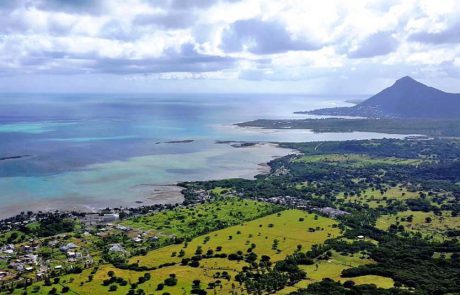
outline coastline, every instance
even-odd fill
[[[181,192],[183,188],[177,185],[183,180],[178,180],[163,184],[145,183],[139,183],[129,188],[137,195],[129,199],[113,198],[99,200],[91,198],[78,196],[69,196],[61,198],[45,199],[35,202],[28,202],[27,208],[24,208],[23,204],[14,204],[0,207],[0,220],[7,219],[23,212],[31,211],[35,213],[40,212],[51,212],[55,211],[64,212],[97,213],[107,208],[113,209],[118,208],[137,208],[156,205],[180,204],[184,201],[184,197]],[[264,161],[257,163],[247,163],[238,169],[227,169],[223,166],[218,173],[209,174],[199,178],[190,179],[186,181],[196,181],[219,180],[229,178],[235,178],[254,179],[256,175],[264,174],[268,174],[270,170],[269,162],[274,159],[285,156],[296,151],[294,150],[280,147],[277,143],[261,142],[257,142],[251,141],[249,145],[244,145],[244,141],[230,141],[223,143],[215,143],[219,145],[225,144],[229,146],[231,151],[246,152],[255,152],[258,154],[263,154]],[[234,153],[229,156],[235,156]],[[235,166],[230,168],[239,168]]]

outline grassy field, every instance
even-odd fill
[[[135,282],[146,273],[150,274],[151,279],[139,285],[137,289],[141,288],[149,294],[161,294],[166,291],[172,294],[190,294],[194,280],[199,280],[202,289],[206,289],[209,283],[222,282],[215,290],[215,294],[231,294],[233,287],[237,290],[238,294],[244,294],[238,283],[233,280],[234,276],[247,264],[243,261],[231,260],[227,258],[208,258],[200,260],[198,268],[180,264],[181,258],[191,258],[200,248],[204,255],[209,249],[216,253],[232,254],[241,251],[246,254],[248,248],[253,248],[253,252],[257,254],[260,260],[261,255],[269,255],[273,262],[280,260],[300,247],[306,252],[314,244],[322,244],[326,239],[336,237],[340,234],[336,221],[299,210],[287,210],[200,236],[185,244],[172,245],[154,250],[143,256],[134,257],[129,261],[143,266],[156,267],[164,263],[174,263],[174,265],[164,267],[149,271],[140,271],[124,270],[116,268],[111,265],[101,265],[93,275],[92,280],[88,279],[91,274],[91,269],[84,270],[82,274],[76,275],[68,275],[61,277],[59,284],[53,284],[53,286],[44,286],[42,281],[27,289],[30,293],[36,285],[41,287],[37,294],[47,294],[54,286],[59,293],[64,285],[70,288],[69,294],[108,294],[110,286],[103,286],[102,281],[108,279],[108,272],[113,271],[116,277],[121,277],[129,283],[125,286],[115,283],[110,285],[117,285],[117,290],[109,293],[115,294],[127,294],[130,288],[130,284]],[[155,291],[158,285],[168,278],[171,273],[177,277],[177,286],[165,286],[163,291]],[[180,250],[184,250],[183,257],[178,257]],[[214,290],[208,290],[208,294],[213,294]],[[274,247],[275,239],[278,246]],[[224,276],[225,271],[230,277]],[[16,294],[22,294],[19,289]]]
[[[315,265],[300,266],[307,274],[307,279],[300,282],[293,286],[285,288],[286,289],[280,291],[279,294],[288,294],[298,289],[305,288],[310,284],[320,281],[325,278],[329,278],[343,283],[348,280],[354,281],[356,285],[363,284],[374,284],[378,287],[385,288],[391,288],[394,283],[392,279],[384,277],[371,275],[349,278],[341,278],[341,272],[346,269],[362,265],[375,263],[374,261],[359,254],[355,254],[351,256],[345,256],[335,252],[333,252],[331,258],[327,260],[319,260]]]
[[[147,230],[158,236],[194,237],[201,233],[230,226],[247,220],[251,220],[280,210],[280,207],[272,204],[236,198],[223,198],[223,199],[203,204],[196,205],[192,207],[181,207],[148,215],[131,218],[122,222],[123,225],[136,229]]]
[[[432,212],[408,211],[404,212],[398,212],[397,214],[381,216],[377,221],[376,227],[385,230],[387,230],[391,224],[403,225],[405,230],[414,233],[420,233],[426,237],[432,237],[436,239],[443,239],[447,230],[460,230],[460,216],[452,217],[451,211],[442,211],[441,215],[436,215]],[[412,216],[412,221],[408,221],[408,216]]]
[[[52,284],[52,286],[44,286],[42,282],[28,288],[27,290],[31,293],[35,286],[39,286],[40,290],[34,294],[48,294],[52,288],[56,288],[59,294],[64,286],[68,286],[70,290],[67,294],[127,294],[131,288],[131,284],[139,282],[139,277],[143,277],[145,273],[151,274],[151,279],[136,286],[136,292],[140,289],[144,290],[146,294],[162,294],[165,292],[172,294],[190,294],[194,280],[200,280],[200,287],[205,290],[210,282],[214,282],[219,280],[223,283],[216,290],[216,294],[227,294],[231,293],[232,285],[227,279],[222,278],[222,274],[223,270],[203,267],[199,268],[178,265],[146,272],[138,272],[134,271],[117,269],[109,265],[103,265],[95,272],[91,281],[87,278],[91,275],[91,270],[85,270],[81,275],[68,275],[61,277],[59,284]],[[129,283],[125,286],[115,283],[105,286],[101,283],[105,280],[110,278],[108,275],[109,271],[113,271],[115,277],[121,277]],[[173,274],[176,278],[178,283],[174,286],[164,286],[162,290],[158,290],[159,284],[164,284],[165,279],[169,278]],[[237,272],[227,270],[227,273],[233,278]],[[109,291],[110,286],[117,286],[117,291]],[[15,294],[22,294],[22,290],[16,290]],[[238,288],[238,283],[234,285]]]
[[[326,154],[322,155],[309,155],[303,156],[294,160],[294,162],[311,163],[319,162],[331,164],[349,165],[353,167],[358,168],[370,165],[390,164],[393,165],[416,165],[422,162],[420,159],[404,159],[393,157],[382,157],[380,158],[370,157],[366,155],[354,154]]]
[[[385,192],[381,193],[381,191],[377,190],[368,189],[359,195],[350,196],[346,196],[342,193],[337,196],[337,199],[353,203],[357,203],[362,205],[365,204],[369,205],[370,208],[377,208],[380,206],[385,207],[387,203],[396,200],[417,199],[419,196],[417,192],[411,192],[404,188],[398,186],[389,188]]]
[[[241,224],[220,230],[195,238],[184,249],[184,244],[176,245],[171,245],[151,252],[144,256],[133,257],[129,262],[136,262],[140,265],[154,267],[167,262],[178,262],[184,257],[192,257],[199,245],[204,253],[209,250],[222,253],[230,254],[239,251],[245,253],[252,243],[256,245],[253,252],[259,255],[269,255],[273,261],[280,260],[297,249],[297,245],[302,245],[302,250],[307,250],[314,244],[320,244],[329,238],[336,237],[340,233],[339,229],[335,227],[337,224],[334,220],[318,216],[316,219],[314,214],[309,214],[303,211],[297,210],[288,210],[274,214]],[[179,253],[181,249],[185,252],[183,257],[172,257],[173,253]],[[276,250],[271,249],[275,239],[279,242]],[[318,228],[315,232],[309,232],[309,228],[315,229]],[[216,251],[216,247],[222,247],[221,251]]]

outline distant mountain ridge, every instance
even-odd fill
[[[375,118],[420,118],[443,119],[460,119],[460,94],[447,93],[432,87],[423,84],[407,76],[396,81],[393,85],[364,101],[352,107],[345,107],[321,109],[305,112],[297,112],[319,115],[350,116],[357,116]]]

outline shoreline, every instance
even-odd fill
[[[143,183],[137,184],[129,188],[136,191],[136,195],[129,199],[111,199],[95,200],[87,198],[75,197],[67,197],[52,199],[45,199],[38,202],[30,203],[28,208],[18,204],[14,204],[5,206],[0,209],[0,220],[4,220],[18,215],[22,212],[32,211],[33,213],[44,212],[76,212],[88,214],[92,214],[100,212],[106,209],[125,208],[138,208],[159,205],[163,205],[182,204],[185,199],[181,191],[184,189],[177,184],[185,181],[177,181],[163,184]],[[233,149],[243,151],[247,150],[262,149],[270,153],[267,157],[266,161],[255,164],[248,164],[245,168],[229,171],[224,170],[219,173],[186,181],[200,181],[219,180],[229,178],[236,178],[253,179],[258,175],[270,173],[270,166],[267,164],[274,159],[285,156],[294,152],[296,150],[280,147],[278,143],[250,141],[230,141],[226,142],[216,142],[216,144],[227,144]],[[277,150],[277,154],[269,151],[273,148]],[[251,143],[246,145],[243,143]]]
[[[314,133],[320,134],[366,132],[386,134],[390,136],[398,135],[409,136],[456,137],[460,136],[459,128],[460,124],[460,120],[443,120],[429,119],[425,120],[419,119],[399,119],[385,118],[381,119],[369,118],[357,118],[349,119],[334,117],[335,118],[313,119],[277,120],[265,119],[260,119],[237,123],[235,125],[242,128],[257,128],[265,130],[308,130]]]

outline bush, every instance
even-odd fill
[[[356,283],[350,280],[348,280],[343,283],[343,287],[348,288],[352,288],[355,284]]]
[[[167,286],[173,286],[177,285],[177,279],[174,277],[170,277],[164,280],[164,284]]]

